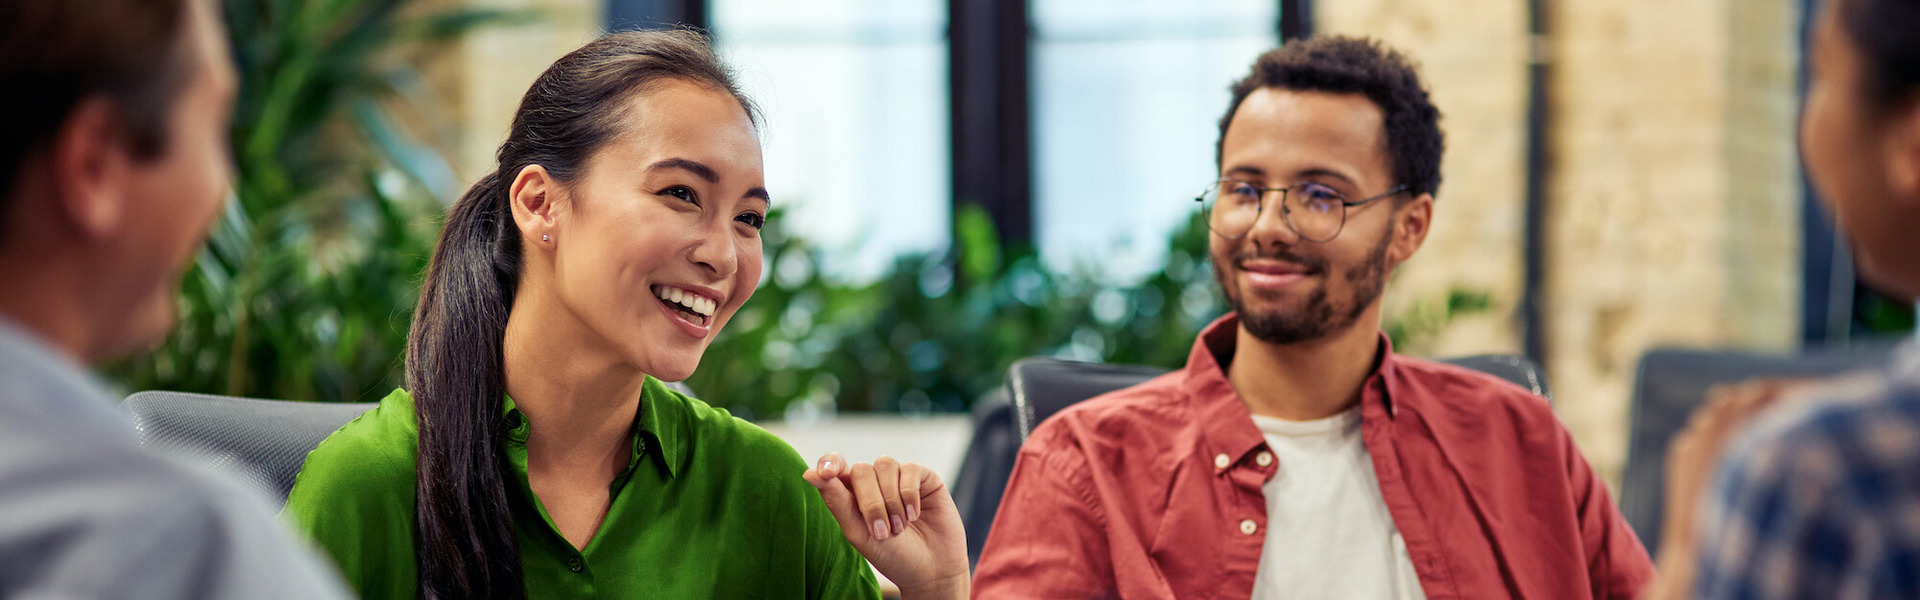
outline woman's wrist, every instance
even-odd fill
[[[911,587],[902,585],[900,600],[964,600],[968,597],[970,590],[970,577],[963,573],[958,575],[943,577],[920,583]]]

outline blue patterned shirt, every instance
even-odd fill
[[[1694,596],[1704,599],[1873,599],[1920,598],[1920,344],[1910,343],[1897,350],[1891,369],[1847,377],[1814,389],[1768,413],[1733,442],[1710,483],[1700,523],[1700,561]]]

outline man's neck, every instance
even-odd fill
[[[1275,344],[1263,341],[1249,333],[1242,324],[1237,328],[1235,350],[1227,373],[1229,382],[1253,414],[1294,421],[1316,420],[1332,416],[1360,402],[1362,386],[1371,373],[1379,351],[1378,305],[1374,305],[1351,327],[1319,339],[1291,344]]]
[[[9,264],[0,256],[0,273],[7,273],[6,280],[32,283],[10,287],[5,294],[0,294],[0,315],[60,351],[68,359],[81,364],[91,364],[97,360],[101,320],[90,317],[89,311],[93,306],[79,290],[78,282],[63,276],[61,270]]]

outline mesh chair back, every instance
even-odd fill
[[[131,416],[144,446],[159,450],[197,454],[239,476],[259,482],[264,489],[274,492],[283,503],[308,453],[330,434],[379,403],[325,403],[270,400],[165,391],[147,391],[130,395],[121,405]],[[668,382],[667,387],[691,396],[693,392],[680,382]]]
[[[953,487],[956,505],[966,527],[970,559],[977,562],[1021,445],[1038,424],[1069,405],[1143,382],[1168,371],[1155,367],[1091,363],[1036,357],[1016,361],[1010,368],[1005,387],[977,401],[973,413],[975,431],[961,471]],[[1494,375],[1527,389],[1546,399],[1548,392],[1546,381],[1537,364],[1522,355],[1478,355],[1441,360],[1449,363]]]
[[[269,400],[161,391],[136,392],[122,403],[123,409],[130,413],[144,445],[159,450],[201,454],[244,477],[254,478],[284,501],[307,454],[327,436],[378,403],[320,403]]]
[[[1696,408],[1704,403],[1710,387],[1762,377],[1800,378],[1828,376],[1884,364],[1889,350],[1886,346],[1870,345],[1852,353],[1819,353],[1802,356],[1774,355],[1740,352],[1663,349],[1648,352],[1639,363],[1633,394],[1628,459],[1619,498],[1622,513],[1650,553],[1657,552],[1663,518],[1665,457],[1671,439],[1683,428]]]

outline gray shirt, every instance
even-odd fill
[[[0,317],[0,599],[348,598],[332,569],[287,534],[260,491],[184,458],[157,455],[143,450],[129,421],[87,370],[29,332]]]

